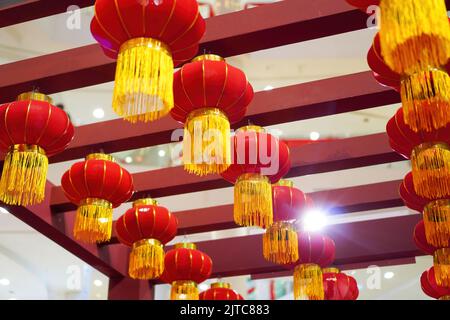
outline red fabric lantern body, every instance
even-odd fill
[[[266,260],[280,264],[291,264],[298,260],[298,239],[295,224],[295,220],[299,219],[301,215],[310,204],[305,194],[301,191],[293,186],[293,181],[281,180],[278,183],[272,186],[273,218],[273,224],[268,227],[263,237],[263,254]]]
[[[315,233],[309,233],[305,232],[298,235],[299,242],[298,246],[299,252],[299,259],[296,263],[296,266],[294,272],[294,296],[296,300],[323,300],[324,298],[323,276],[321,268],[325,268],[333,262],[335,257],[335,243],[331,238]]]
[[[425,225],[422,219],[416,226],[414,230],[414,240],[418,248],[427,254],[434,256],[434,268],[436,275],[436,282],[441,286],[450,287],[450,247],[436,247],[428,243],[425,233]]]
[[[78,206],[74,227],[74,237],[79,240],[89,243],[104,242],[110,240],[112,229],[112,210],[131,198],[133,191],[133,186],[132,177],[129,172],[118,165],[111,156],[103,154],[92,154],[87,156],[85,161],[75,163],[63,176],[61,182],[63,190],[66,196],[70,201]]]
[[[173,106],[173,76],[174,64],[191,59],[198,52],[198,44],[205,31],[205,23],[199,12],[197,2],[193,0],[175,1],[177,0],[151,1],[121,0],[97,0],[95,4],[95,15],[91,24],[91,31],[94,37],[98,41],[106,55],[117,60],[116,79],[113,101],[113,108],[121,116],[130,121],[151,121],[159,118],[167,114]]]
[[[175,248],[167,252],[165,258],[165,269],[161,279],[166,282],[172,284],[171,299],[174,300],[199,300],[199,294],[197,285],[210,277],[212,270],[212,261],[210,257],[204,253],[196,249],[196,245],[192,243],[180,243],[174,246]]]
[[[269,134],[265,133],[263,128],[255,126],[247,126],[238,130],[232,140],[232,147],[233,159],[232,163],[227,170],[221,173],[222,177],[226,180],[235,184],[234,191],[234,219],[237,224],[241,226],[258,226],[264,228],[273,224],[272,197],[272,192],[271,183],[275,183],[290,170],[289,149],[286,144]]]
[[[171,112],[172,117],[185,125],[183,144],[183,159],[185,168],[188,172],[203,175],[211,173],[220,173],[227,169],[231,162],[230,137],[230,124],[240,121],[246,113],[247,107],[253,98],[253,89],[242,71],[227,64],[223,58],[215,55],[203,55],[194,59],[192,63],[185,64],[174,76],[174,94],[175,106]]]
[[[352,277],[340,272],[338,269],[332,268],[327,268],[323,270],[323,281],[325,297],[325,300],[357,300],[359,295],[359,291],[358,286],[356,280]]]
[[[74,129],[66,113],[52,104],[52,99],[42,94],[33,92],[20,95],[17,101],[0,106],[0,129],[0,151],[7,152],[0,181],[0,201],[12,205],[21,205],[25,206],[39,203],[44,200],[48,166],[48,160],[47,156],[51,156],[64,150],[73,139]]]
[[[202,300],[230,300],[228,301],[235,300],[244,300],[242,296],[235,291],[231,289],[231,285],[229,283],[225,283],[219,282],[220,283],[215,283],[211,285],[211,288],[201,293],[200,294],[199,299]]]
[[[424,293],[431,297],[435,299],[444,300],[450,300],[450,287],[445,287],[441,286],[436,283],[435,269],[433,267],[423,273],[420,280],[422,289]]]
[[[170,241],[176,236],[178,223],[177,218],[168,211],[165,207],[159,206],[155,200],[147,199],[136,200],[133,204],[133,208],[129,210],[117,220],[116,225],[117,236],[120,242],[133,248],[130,254],[129,269],[129,274],[131,278],[145,280],[156,279],[161,275],[164,269],[164,253],[163,246]]]

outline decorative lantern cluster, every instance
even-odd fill
[[[338,268],[330,267],[322,270],[323,274],[323,280],[325,300],[357,300],[359,295],[359,291],[358,286],[356,280],[352,277],[341,272]]]
[[[205,291],[200,293],[200,297],[199,295],[200,300],[229,300],[227,301],[236,300],[244,300],[244,298],[238,293],[232,289],[231,288],[231,284],[223,282],[218,282],[211,284],[211,288]]]
[[[0,181],[0,201],[10,205],[19,205],[26,206],[40,203],[44,200],[48,166],[48,157],[65,150],[74,137],[74,128],[65,112],[52,104],[52,99],[44,94],[33,92],[29,92],[20,95],[15,102],[8,103],[0,106],[0,150],[7,152]]]

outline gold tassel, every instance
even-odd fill
[[[431,199],[445,198],[450,196],[450,150],[449,146],[443,143],[424,143],[414,148],[411,158],[414,189],[419,196]]]
[[[434,267],[435,271],[436,283],[440,286],[446,287],[450,287],[450,248],[442,248],[435,251],[434,256]]]
[[[432,69],[434,70],[421,71],[405,77],[401,82],[401,97],[405,123],[415,132],[423,131],[428,132],[444,127],[450,123],[450,76],[444,70]]]
[[[143,239],[133,244],[132,250],[130,254],[129,269],[130,278],[144,280],[152,280],[160,277],[164,270],[164,252],[162,243],[155,239]]]
[[[437,68],[446,65],[450,56],[450,31],[445,0],[428,0],[424,1],[410,0],[389,0],[380,2],[381,16],[381,26],[380,39],[383,57],[389,67],[397,73],[410,75],[423,70],[428,70],[429,67]]]
[[[219,108],[202,108],[194,111],[190,113],[187,119],[184,131],[183,148],[183,159],[185,171],[201,176],[213,173],[219,174],[226,170],[231,163],[230,134],[230,124],[226,115]]]
[[[322,271],[319,265],[313,264],[303,264],[296,267],[294,271],[294,296],[295,300],[324,300],[324,295],[323,278]]]
[[[112,231],[113,211],[112,204],[106,200],[93,198],[88,198],[81,203],[77,211],[74,226],[74,235],[75,239],[88,243],[100,243],[110,241]]]
[[[450,295],[446,295],[441,297],[437,300],[441,300],[445,301],[449,300],[450,302]]]
[[[238,178],[234,188],[234,219],[237,224],[241,226],[258,226],[264,228],[270,226],[273,222],[272,199],[272,191],[270,182],[267,177],[257,174],[243,174]]]
[[[168,114],[174,105],[173,90],[173,75],[174,67],[172,57],[168,47],[160,41],[149,38],[135,38],[124,43],[120,49],[117,62],[114,93],[113,98],[113,109],[120,116],[133,123],[140,121],[147,122],[156,120]]]
[[[265,259],[271,262],[281,264],[288,264],[296,262],[299,258],[298,245],[298,237],[293,223],[283,221],[279,221],[271,225],[263,236],[263,254]]]
[[[197,286],[197,284],[193,281],[176,281],[172,283],[171,294],[171,300],[199,300],[199,292]]]
[[[435,247],[450,247],[450,199],[444,199],[431,202],[425,206],[423,214],[424,214],[424,224],[427,241],[430,244]]]
[[[36,145],[27,145],[21,144],[11,146],[10,150],[5,157],[2,175],[0,181],[0,200],[5,203],[11,205],[18,205],[25,206],[40,203],[44,200],[48,166],[48,159],[43,149]]]

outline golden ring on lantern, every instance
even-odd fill
[[[439,300],[444,300],[442,301],[450,300],[450,295],[446,295],[441,297],[440,296]]]
[[[282,179],[277,182],[278,183],[272,184],[275,186],[284,186],[293,188],[294,186],[294,182],[292,180]]]
[[[9,152],[28,152],[37,153],[42,155],[46,155],[46,153],[44,149],[37,145],[17,144],[9,147]]]
[[[244,126],[236,130],[236,132],[252,132],[261,133],[265,133],[265,129],[263,127],[255,125],[246,125],[248,126]]]
[[[26,92],[21,94],[17,97],[17,101],[26,101],[31,100],[47,102],[51,104],[53,104],[53,99],[50,97],[42,93],[36,92]]]
[[[146,245],[158,246],[162,248],[163,246],[161,242],[159,240],[155,239],[143,239],[138,241],[134,243],[133,244],[132,249],[135,249],[141,246]]]
[[[175,249],[179,249],[182,248],[195,250],[197,249],[197,245],[195,243],[185,242],[181,242],[183,243],[179,243],[175,244]]]
[[[140,47],[146,47],[151,48],[162,51],[167,55],[172,56],[172,54],[168,46],[163,42],[153,38],[137,37],[139,38],[134,38],[124,42],[120,48],[120,52],[122,52],[133,48]]]
[[[133,208],[135,208],[139,206],[150,205],[154,205],[154,206],[158,205],[158,201],[151,198],[144,198],[136,200],[133,203]]]
[[[105,208],[112,209],[112,203],[106,200],[97,198],[85,198],[87,199],[83,199],[80,203],[80,206],[89,205],[93,205],[100,206]]]
[[[322,271],[322,273],[340,273],[340,269],[336,267],[327,267],[329,268],[324,268]]]
[[[231,288],[231,284],[230,283],[222,282],[219,282],[211,284],[211,288],[215,289],[216,288],[222,288],[229,289]]]
[[[191,121],[192,118],[203,116],[214,115],[219,116],[227,120],[228,122],[228,118],[226,115],[221,109],[212,107],[210,108],[202,108],[194,110],[191,112],[189,114],[187,118],[186,123],[190,121]]]
[[[115,158],[110,155],[102,153],[93,153],[86,156],[85,160],[103,160],[108,161],[115,162]]]
[[[225,62],[225,59],[222,57],[218,55],[212,54],[203,54],[205,55],[200,55],[192,59],[192,62],[205,61],[220,61]]]

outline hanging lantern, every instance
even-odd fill
[[[333,240],[326,236],[314,233],[305,233],[307,232],[298,234],[299,244],[299,260],[295,263],[294,276],[294,298],[297,300],[324,300],[324,293],[322,268],[325,268],[333,262],[335,257],[335,245]]]
[[[278,183],[272,186],[273,208],[273,224],[268,227],[263,237],[263,254],[265,259],[271,262],[281,264],[291,264],[298,260],[298,238],[294,220],[298,220],[309,204],[308,199],[305,194],[294,186],[292,181],[284,180],[280,180]]]
[[[341,272],[336,268],[326,268],[322,270],[323,274],[323,281],[325,296],[325,300],[357,300],[359,295],[359,291],[358,286],[356,280],[352,277]]]
[[[390,144],[393,149],[407,158],[411,158],[414,188],[418,195],[430,199],[450,198],[450,123],[447,127],[428,133],[415,133],[405,124],[402,109],[399,109],[394,117],[389,120],[386,128]]]
[[[67,198],[78,207],[74,225],[74,235],[75,239],[88,243],[99,243],[109,241],[111,237],[112,228],[113,210],[125,201],[129,200],[133,192],[133,187],[132,176],[124,169],[116,163],[112,156],[100,153],[95,153],[87,156],[85,161],[75,163],[63,176],[61,182],[63,190]]]
[[[264,228],[273,224],[272,199],[272,192],[271,183],[275,183],[290,170],[289,149],[286,144],[268,133],[265,133],[263,128],[256,126],[246,126],[238,130],[232,140],[232,146],[233,160],[228,169],[221,174],[224,179],[235,184],[234,191],[234,221],[241,226],[258,226]]]
[[[427,242],[435,247],[450,247],[450,199],[439,199],[433,200],[420,197],[414,190],[412,174],[408,173],[405,177],[400,188],[400,194],[406,206],[413,210],[423,212],[424,225]]]
[[[6,152],[0,183],[0,201],[10,205],[19,205],[26,206],[40,203],[44,200],[48,166],[48,157],[63,151],[73,139],[74,129],[66,113],[52,104],[52,99],[44,94],[32,92],[19,95],[16,102],[0,105],[0,150]]]
[[[171,300],[199,300],[199,293],[197,285],[205,281],[210,277],[212,270],[212,261],[210,257],[204,253],[199,251],[194,243],[177,243],[174,248],[166,253],[165,262],[165,269],[163,275],[161,276],[161,280],[172,285],[171,294]]]
[[[425,227],[422,219],[416,226],[414,230],[414,240],[418,248],[427,254],[432,255],[434,259],[434,268],[436,276],[436,280],[437,284],[441,286],[450,287],[450,247],[434,247],[428,243],[425,234]]]
[[[220,173],[227,169],[231,162],[230,137],[230,123],[236,123],[244,117],[248,105],[254,97],[253,89],[242,71],[226,63],[221,56],[207,54],[197,57],[190,63],[184,65],[174,76],[174,94],[175,106],[170,113],[174,119],[184,124],[183,159],[185,169],[190,173],[201,175],[213,173]]]
[[[173,77],[174,65],[192,58],[198,52],[198,44],[205,31],[205,23],[199,12],[198,5],[195,0],[188,0],[178,1],[174,0],[154,1],[119,0],[96,0],[95,5],[95,15],[91,24],[91,32],[107,56],[117,60],[115,83],[113,98],[113,109],[120,116],[132,122],[142,121],[149,122],[165,116],[173,107]]]
[[[211,288],[201,293],[200,294],[200,300],[244,300],[242,296],[235,291],[231,289],[231,284],[222,282],[219,282],[211,284]]]
[[[133,204],[133,208],[129,210],[117,220],[115,225],[119,241],[128,246],[132,247],[129,263],[129,274],[132,279],[149,280],[159,278],[163,272],[164,268],[164,254],[163,246],[170,241],[176,236],[178,223],[177,218],[173,215],[164,207],[158,205],[157,201],[149,198],[136,200]]]
[[[435,299],[444,300],[450,300],[450,287],[444,287],[437,284],[436,279],[435,272],[435,268],[433,267],[423,273],[420,280],[422,289],[425,294]]]

